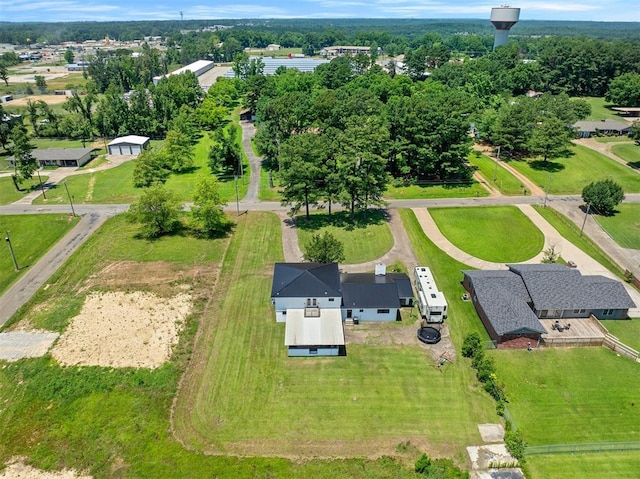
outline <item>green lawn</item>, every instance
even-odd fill
[[[608,269],[622,278],[622,273],[613,261],[603,252],[601,248],[585,235],[580,236],[580,230],[573,222],[557,211],[551,208],[544,208],[534,205],[534,207],[544,218],[548,222],[565,238]]]
[[[454,245],[471,255],[487,261],[502,263],[525,261],[535,256],[542,251],[544,244],[544,235],[519,209],[513,206],[488,207],[438,208],[430,208],[429,212],[440,230]]]
[[[629,137],[625,136],[616,136],[612,137],[606,136],[594,136],[596,137],[592,137],[599,143],[613,143],[630,142]]]
[[[461,284],[463,270],[472,268],[450,257],[436,246],[424,233],[413,212],[407,209],[401,209],[400,213],[406,230],[420,265],[429,266],[440,290],[444,292],[447,299],[449,311],[448,320],[450,333],[457,350],[461,347],[464,337],[471,332],[477,332],[483,340],[488,340],[489,336],[479,318],[472,303],[468,301],[462,301],[462,295],[466,292]]]
[[[633,143],[626,143],[624,144],[619,144],[613,146],[611,151],[615,154],[629,163],[634,167],[640,168],[640,146],[636,145]]]
[[[590,120],[599,120],[610,119],[619,120],[620,118],[618,114],[614,111],[609,108],[615,105],[610,104],[602,97],[585,97],[581,99],[585,99],[591,106],[591,113],[587,119]]]
[[[13,181],[11,177],[4,177],[0,178],[0,205],[4,205],[12,203],[20,199],[30,192],[34,190],[40,189],[40,181],[37,174],[30,180],[23,181],[20,187],[25,191],[19,192],[16,191]],[[48,176],[42,175],[40,177],[43,183],[47,182]]]
[[[316,213],[311,215],[308,222],[303,215],[296,217],[298,240],[301,250],[305,252],[305,245],[311,241],[312,235],[327,231],[331,232],[344,246],[345,259],[343,263],[348,264],[360,263],[374,260],[381,257],[393,247],[393,238],[383,212],[379,210],[375,210],[357,214],[355,224],[351,223],[349,213],[345,211],[334,213],[331,221],[326,213]]]
[[[487,190],[478,183],[474,181],[472,183],[466,184],[432,185],[420,185],[398,186],[388,185],[384,195],[384,199],[418,199],[441,198],[478,197],[489,196]]]
[[[600,216],[595,217],[597,221],[607,232],[621,247],[635,249],[640,249],[640,204],[636,203],[624,203],[616,206],[617,212],[615,215],[610,217]]]
[[[71,219],[66,215],[0,215],[0,231],[2,235],[3,243],[0,253],[0,295],[4,292],[9,286],[23,274],[78,222],[78,218]],[[20,271],[15,273],[13,262],[7,245],[4,240],[6,231],[8,231]]]
[[[434,361],[418,344],[399,346],[348,344],[346,357],[308,359],[287,357],[283,342],[285,325],[275,322],[273,310],[268,301],[273,263],[282,260],[279,220],[273,215],[251,213],[240,222],[225,258],[211,321],[207,321],[200,345],[192,364],[204,364],[197,374],[189,374],[178,400],[175,420],[179,436],[198,449],[233,452],[254,449],[293,454],[302,451],[313,454],[365,454],[386,449],[384,444],[413,440],[426,441],[433,450],[451,456],[463,453],[463,446],[478,441],[477,423],[493,419],[493,408],[487,396],[471,385],[473,374],[468,366],[457,362],[440,371],[434,365]],[[401,324],[388,324],[390,334]]]
[[[611,178],[621,185],[626,193],[640,193],[640,183],[637,172],[595,151],[580,145],[573,145],[571,149],[575,155],[545,163],[541,160],[529,161],[511,161],[510,165],[529,178],[537,185],[544,189],[549,185],[549,194],[581,194],[583,188],[592,181]]]
[[[640,352],[640,318],[635,318],[631,320],[611,320],[601,321],[602,325],[606,327],[609,332],[620,339],[624,343],[636,350]]]
[[[636,386],[640,380],[640,370],[635,362],[602,347],[585,347],[581,348],[548,348],[529,352],[525,350],[495,350],[488,352],[496,361],[497,376],[504,382],[510,411],[515,423],[529,445],[602,442],[640,441],[640,407]]]
[[[260,178],[259,199],[262,201],[281,201],[281,195],[278,187],[279,183],[277,174],[272,173],[274,188],[270,188],[269,177],[269,172],[264,168],[260,168]]]
[[[495,188],[505,195],[522,195],[524,191],[524,187],[521,182],[508,171],[497,164],[495,160],[485,155],[478,155],[471,153],[468,158],[471,165],[477,168],[488,184]]]
[[[636,451],[630,452],[590,454],[532,456],[527,458],[528,469],[531,479],[578,477],[582,479],[600,479],[605,477],[620,479],[637,479],[640,468],[640,454]]]

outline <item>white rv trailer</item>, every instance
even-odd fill
[[[417,266],[414,271],[414,279],[417,292],[419,309],[422,318],[431,323],[442,323],[447,317],[447,303],[443,293],[438,290],[429,268],[424,266]]]

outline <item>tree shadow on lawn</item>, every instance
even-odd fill
[[[371,225],[377,225],[385,223],[389,221],[389,216],[385,210],[377,209],[368,209],[368,210],[356,212],[354,221],[351,220],[350,212],[346,210],[333,212],[330,218],[328,214],[322,213],[311,214],[308,221],[304,215],[299,215],[287,220],[288,224],[294,223],[298,229],[315,232],[326,226],[335,226],[349,231],[358,228],[365,228]]]
[[[528,161],[531,168],[537,171],[545,171],[550,173],[554,173],[562,171],[566,168],[564,164],[551,161],[538,160]]]

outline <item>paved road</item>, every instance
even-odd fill
[[[240,124],[242,128],[242,138],[243,148],[248,158],[250,166],[250,178],[247,193],[241,202],[246,203],[255,203],[259,201],[260,172],[262,160],[254,154],[252,146],[252,139],[255,134],[255,127],[253,123],[248,121],[241,121]]]
[[[0,327],[25,303],[30,299],[33,295],[85,240],[89,238],[94,231],[106,221],[108,214],[89,213],[84,215],[76,226],[66,235],[18,280],[0,299]]]

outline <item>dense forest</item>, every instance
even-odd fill
[[[332,35],[352,44],[375,41],[382,45],[379,36],[400,37],[410,42],[427,32],[438,34],[445,38],[456,35],[475,35],[483,37],[491,37],[494,31],[488,19],[325,19],[210,20],[103,22],[25,23],[0,22],[0,42],[21,45],[32,43],[44,43],[55,44],[66,41],[81,42],[90,39],[110,38],[123,41],[141,39],[145,36],[171,36],[178,32],[197,30],[216,25],[229,26],[242,37],[263,36],[269,39],[266,43],[284,43],[283,39],[290,37],[289,33],[302,34]],[[636,22],[582,22],[521,20],[513,29],[513,37],[582,36],[591,38],[630,39],[640,37],[640,25]]]

